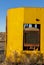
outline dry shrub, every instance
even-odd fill
[[[40,53],[36,52],[38,53],[33,53],[21,52],[19,56],[18,52],[15,51],[14,54],[14,61],[12,61],[12,57],[11,56],[8,58],[7,59],[6,63],[7,61],[7,65],[33,65],[31,64],[35,65],[39,64],[42,65],[43,59],[43,54],[39,52]]]

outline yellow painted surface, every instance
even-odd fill
[[[44,53],[44,8],[12,8],[14,9],[9,9],[7,12],[7,56],[10,56],[8,55],[13,54],[11,53],[15,50],[19,51],[23,50],[23,24],[26,23],[31,24],[29,23],[34,24],[40,24],[40,51]],[[40,21],[38,21],[37,23],[36,18],[40,19]],[[30,51],[29,50],[29,52],[30,52]]]

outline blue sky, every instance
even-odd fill
[[[7,11],[9,8],[22,7],[44,7],[44,0],[0,0],[0,32],[5,32],[6,22],[6,15]]]

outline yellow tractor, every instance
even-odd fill
[[[27,7],[22,7],[20,8],[16,8],[8,9],[7,14],[6,21],[7,25],[5,26],[7,26],[6,31],[6,36],[7,34],[6,39],[7,37],[6,41],[7,40],[6,44],[7,44],[6,52],[7,50],[6,55],[7,57],[11,56],[9,55],[13,53],[12,52],[16,51],[20,53],[22,51],[26,52],[24,51],[28,52],[37,52],[41,51],[39,52],[44,53],[44,8],[33,8],[29,7],[31,8]]]

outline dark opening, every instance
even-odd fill
[[[36,21],[40,21],[41,20],[37,18]]]
[[[32,24],[32,27],[28,28],[30,27],[24,29],[23,32],[23,50],[34,50],[38,49],[40,52],[40,24],[37,24],[37,28],[35,28],[35,24]],[[33,29],[33,27],[34,27],[34,28]]]
[[[37,28],[40,29],[40,24],[37,24]]]
[[[32,27],[35,27],[35,24],[32,24]]]

